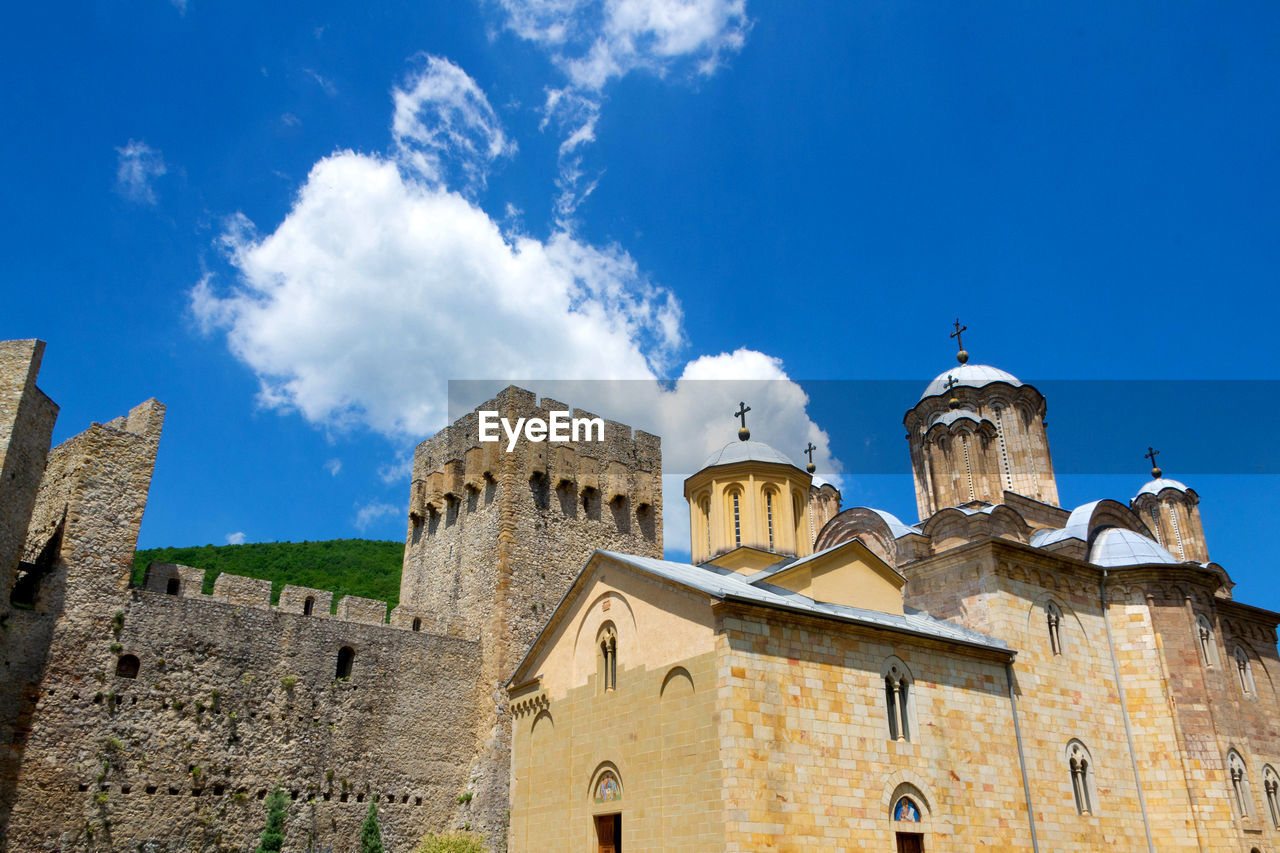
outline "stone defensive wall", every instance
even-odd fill
[[[390,849],[409,849],[426,831],[448,826],[469,783],[464,772],[475,735],[471,696],[479,654],[476,641],[397,629],[384,624],[387,603],[348,596],[329,614],[330,592],[288,586],[278,607],[269,606],[270,582],[222,574],[210,596],[199,593],[203,570],[153,563],[142,588],[129,589],[117,608],[80,633],[79,653],[47,673],[36,705],[20,787],[8,825],[9,839],[27,839],[16,849],[250,850],[265,821],[264,797],[278,784],[290,795],[289,850],[350,848],[372,796],[377,795],[384,841]],[[308,597],[314,599],[311,615],[302,612]]]

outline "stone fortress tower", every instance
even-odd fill
[[[570,411],[566,404],[512,386],[416,447],[413,469],[401,600],[391,622],[404,627],[451,630],[480,638],[480,672],[474,701],[480,715],[472,776],[479,780],[472,808],[480,827],[494,835],[504,825],[509,779],[510,732],[503,685],[537,635],[550,612],[595,549],[612,549],[657,558],[663,553],[660,438],[611,420],[604,423],[604,439],[559,443],[522,441],[509,453],[501,442],[480,442],[477,412],[491,411],[515,424],[520,417],[548,418],[553,411]],[[595,418],[594,414],[573,409],[574,418]]]

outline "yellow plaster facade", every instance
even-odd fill
[[[750,547],[776,554],[802,556],[813,553],[809,514],[811,475],[789,463],[760,459],[745,459],[704,468],[685,481],[684,493],[690,507],[693,563],[700,563],[740,547]]]

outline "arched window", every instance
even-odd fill
[[[313,596],[307,596],[304,602],[303,611],[303,616],[311,616],[314,610],[315,600]]]
[[[699,499],[700,515],[704,533],[706,550],[708,557],[711,555],[711,532],[710,509],[710,497],[705,495]]]
[[[1243,647],[1237,646],[1234,653],[1234,657],[1241,689],[1246,697],[1256,697],[1256,687],[1252,671],[1250,657]]]
[[[1280,777],[1271,765],[1265,765],[1263,773],[1265,791],[1269,815],[1273,826],[1280,830]]]
[[[1217,661],[1216,646],[1212,625],[1204,615],[1196,615],[1197,630],[1202,659],[1206,667],[1213,667]]]
[[[598,669],[598,682],[602,692],[616,690],[617,660],[617,635],[615,626],[611,622],[607,622],[600,629],[597,639],[597,645],[599,652],[597,657]]]
[[[118,657],[115,673],[118,677],[133,679],[138,677],[140,667],[140,662],[137,656],[130,654],[125,654]]]
[[[905,665],[897,659],[891,659],[884,668],[883,677],[886,701],[886,711],[890,740],[907,742],[911,740],[913,731],[912,723],[914,700],[913,680]]]
[[[342,646],[338,653],[335,679],[346,679],[351,676],[352,668],[355,655],[355,650],[348,646]]]
[[[412,630],[415,632],[420,632],[421,628],[421,618],[415,617],[412,622]]]
[[[741,545],[741,493],[736,489],[730,492],[731,515],[733,524],[734,540],[735,547]]]
[[[175,596],[180,594],[181,584],[180,578],[176,577],[170,577],[167,582],[166,589],[166,594]]]
[[[768,550],[772,552],[775,551],[774,516],[774,492],[771,490],[765,490],[766,515],[768,542]]]
[[[1052,654],[1056,656],[1062,654],[1061,632],[1062,611],[1055,602],[1049,601],[1045,608],[1049,641]]]
[[[799,491],[794,491],[792,496],[796,543],[796,553],[801,554],[805,552],[800,543],[812,542],[812,536],[806,536],[813,531],[806,531],[806,521],[805,502]]]
[[[1239,753],[1232,749],[1228,755],[1228,767],[1233,799],[1238,816],[1242,819],[1248,819],[1251,815],[1251,788],[1245,764]]]
[[[1097,803],[1097,796],[1092,759],[1086,747],[1079,741],[1074,739],[1067,744],[1066,755],[1075,802],[1079,815],[1096,815]]]

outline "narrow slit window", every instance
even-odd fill
[[[766,510],[768,534],[768,547],[771,552],[775,550],[775,543],[773,517],[773,492],[766,492]]]
[[[740,494],[736,491],[732,493],[732,506],[734,525],[735,546],[741,546],[741,530],[740,507]]]

